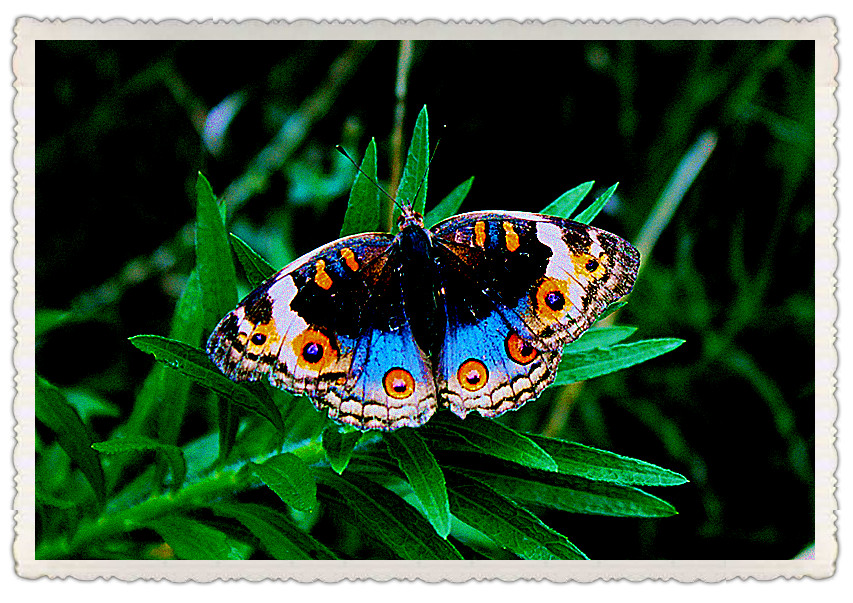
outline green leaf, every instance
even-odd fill
[[[566,345],[564,349],[564,353],[576,353],[616,344],[632,335],[637,329],[637,327],[629,326],[611,326],[609,327],[594,327],[584,332],[579,339]]]
[[[627,301],[621,300],[610,303],[595,319],[595,323],[594,324],[601,321],[608,316],[619,310],[623,307],[627,305]]]
[[[315,469],[314,474],[317,482],[335,491],[321,490],[320,494],[324,501],[338,507],[347,507],[353,521],[373,538],[385,544],[395,554],[404,559],[462,559],[461,555],[452,544],[437,535],[434,529],[413,507],[389,490],[365,478],[348,471],[346,478],[326,469]]]
[[[397,202],[403,205],[410,204],[417,213],[424,213],[427,190],[427,172],[429,161],[428,121],[427,109],[425,105],[418,115],[401,180],[396,195]],[[395,225],[400,213],[399,204],[395,209],[394,218]]]
[[[172,371],[162,371],[159,392],[153,393],[159,400],[156,416],[159,440],[164,443],[173,444],[177,442],[180,430],[184,417],[192,382],[182,374]],[[190,274],[184,290],[178,302],[170,331],[170,338],[197,347],[201,339],[204,316],[201,287],[197,270],[193,270]]]
[[[510,550],[523,559],[539,560],[586,559],[585,555],[563,535],[544,524],[535,515],[481,483],[458,471],[448,468],[445,472],[447,477],[451,511],[458,519],[488,536],[499,545]]]
[[[588,207],[574,218],[575,221],[586,224],[590,224],[592,221],[604,207],[615,191],[618,185],[618,182],[609,188],[601,195]]]
[[[271,276],[277,272],[265,259],[234,233],[229,233],[231,245],[242,267],[251,288],[257,288],[266,280]]]
[[[183,516],[171,515],[149,522],[145,526],[156,531],[172,549],[178,558],[188,560],[241,560],[246,558],[246,547],[240,543],[230,538],[224,533],[198,521]]]
[[[637,486],[673,486],[687,483],[687,479],[675,472],[638,459],[622,456],[612,452],[601,450],[580,444],[531,434],[531,438],[552,456],[557,463],[559,472],[598,481],[604,481]]]
[[[566,385],[611,373],[643,362],[671,351],[683,344],[685,340],[669,338],[651,339],[625,344],[617,344],[607,347],[581,352],[564,354],[552,386]]]
[[[503,496],[515,501],[534,504],[574,513],[628,517],[665,517],[677,514],[676,510],[668,503],[652,495],[630,486],[541,471],[498,461],[490,463],[483,463],[475,469],[466,466],[463,471],[468,475],[485,484]]]
[[[272,457],[260,464],[252,463],[252,469],[255,475],[260,479],[285,503],[302,512],[310,513],[315,510],[317,503],[317,493],[316,484],[312,476],[308,464],[292,453],[284,453]]]
[[[137,452],[154,451],[163,457],[171,468],[173,477],[171,487],[173,491],[179,490],[183,484],[186,477],[187,467],[181,448],[174,445],[161,443],[142,436],[127,436],[100,442],[93,443],[92,448],[102,454],[113,454],[125,452]]]
[[[322,434],[322,444],[330,464],[334,471],[340,474],[346,469],[354,449],[363,435],[363,433],[347,426],[330,423],[325,429]]]
[[[446,539],[450,532],[451,520],[444,477],[440,467],[421,436],[412,429],[405,428],[385,435],[384,440],[391,454],[397,462],[400,469],[405,475],[413,491],[420,501],[430,522],[441,537]]]
[[[589,181],[578,186],[564,193],[540,212],[542,214],[565,218],[570,218],[572,214],[593,187],[595,181]]]
[[[219,454],[218,461],[222,466],[226,463],[236,440],[240,419],[238,411],[228,398],[217,396],[217,414],[218,434]]]
[[[229,503],[220,503],[211,507],[215,514],[237,519],[259,540],[266,551],[276,559],[285,560],[295,559],[314,560],[336,560],[337,556],[323,544],[301,530],[281,514],[262,505],[250,503],[233,504]]]
[[[495,421],[476,416],[472,413],[468,415],[464,421],[447,417],[435,417],[421,430],[423,435],[442,449],[454,448],[464,451],[475,451],[524,465],[548,471],[556,471],[557,465],[549,455],[529,438]]]
[[[348,204],[340,234],[341,237],[367,232],[376,232],[381,229],[380,192],[377,183],[377,155],[375,139],[371,139],[363,158],[350,192]]]
[[[438,204],[424,216],[424,224],[426,228],[430,228],[439,222],[454,215],[462,204],[468,193],[474,181],[473,176],[458,186]]]
[[[183,343],[154,335],[138,335],[128,339],[133,345],[144,352],[153,354],[158,361],[180,372],[204,387],[266,418],[280,431],[283,427],[282,419],[273,402],[267,398],[259,396],[246,386],[242,386],[230,380],[217,370],[203,351]]]
[[[197,202],[196,249],[196,268],[198,272],[202,294],[202,303],[204,311],[204,326],[211,327],[236,306],[237,300],[236,273],[229,244],[227,231],[224,224],[220,210],[209,183],[200,172],[196,182]]]
[[[68,402],[60,390],[37,375],[35,381],[35,406],[36,418],[55,433],[60,446],[74,463],[78,466],[92,488],[99,505],[103,505],[106,498],[106,489],[104,473],[97,453],[91,448],[92,442],[91,434],[75,410]]]

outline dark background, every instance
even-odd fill
[[[696,140],[710,132],[717,145],[644,260],[640,278],[617,322],[640,327],[634,338],[679,337],[687,342],[673,353],[606,377],[551,391],[503,420],[516,427],[597,446],[679,471],[691,481],[684,486],[650,491],[676,505],[679,516],[645,521],[547,513],[542,519],[565,534],[591,558],[784,559],[795,555],[814,540],[814,114],[814,43],[778,41],[554,42],[415,42],[405,105],[404,137],[408,140],[419,108],[428,105],[432,143],[442,140],[430,172],[428,208],[473,174],[475,182],[462,210],[503,209],[536,211],[581,182],[596,180],[595,195],[619,181],[618,193],[594,224],[636,241],[674,171]],[[38,124],[36,134],[36,293],[39,316],[70,309],[73,319],[37,337],[38,373],[57,385],[96,396],[116,406],[121,416],[99,418],[94,425],[102,440],[126,417],[153,360],[126,343],[129,336],[142,333],[167,334],[171,312],[193,263],[191,229],[197,172],[204,172],[217,194],[233,199],[231,228],[277,266],[338,236],[354,169],[333,148],[340,142],[359,158],[371,136],[378,144],[380,180],[389,179],[399,43],[299,42],[38,42],[36,46]],[[264,171],[253,170],[281,130],[305,114],[313,115],[302,137],[283,136],[286,160]],[[238,106],[219,147],[204,144],[205,119],[215,106]]]

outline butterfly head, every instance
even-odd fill
[[[424,228],[423,216],[408,205],[403,205],[401,208],[401,213],[398,219],[397,224],[400,231],[402,231],[408,227]]]

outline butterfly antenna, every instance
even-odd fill
[[[394,205],[401,207],[397,200],[388,193],[373,177],[366,173],[341,145],[336,145],[336,149],[348,159],[362,175],[363,175],[381,191],[385,196],[391,200]]]

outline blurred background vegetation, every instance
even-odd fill
[[[193,263],[194,184],[200,170],[228,203],[232,229],[276,266],[337,237],[355,169],[333,149],[339,143],[359,157],[372,136],[378,143],[382,182],[394,180],[395,114],[407,136],[421,107],[428,105],[432,137],[442,140],[430,173],[428,208],[472,175],[475,181],[462,210],[539,210],[569,188],[595,179],[594,195],[619,181],[617,193],[595,223],[636,243],[644,254],[641,275],[617,322],[639,326],[637,336],[685,338],[680,349],[642,365],[585,383],[549,390],[540,400],[500,419],[515,428],[577,441],[651,462],[684,474],[691,482],[661,494],[680,511],[675,518],[642,520],[546,513],[541,517],[593,558],[780,559],[794,557],[814,540],[814,159],[814,44],[810,41],[414,42],[400,72],[400,42],[37,42],[36,215],[37,367],[40,375],[66,390],[78,409],[91,413],[95,439],[104,439],[125,420],[154,359],[130,346],[127,337],[142,333],[167,334],[173,310]],[[216,421],[201,407],[181,443],[210,432]],[[351,538],[344,527],[328,527],[324,537]],[[395,86],[407,84],[399,103]]]

